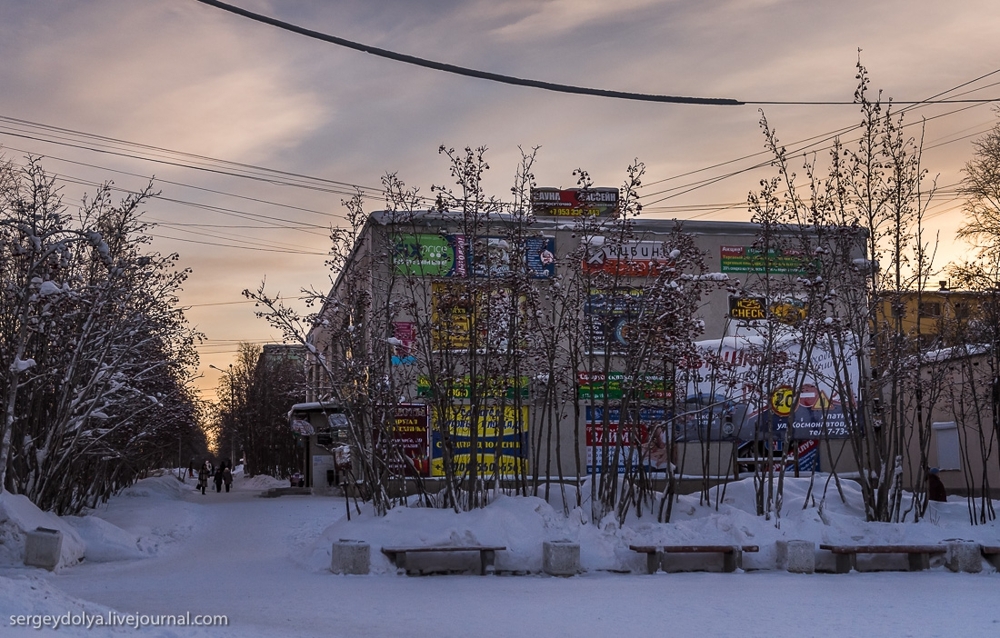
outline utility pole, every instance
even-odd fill
[[[235,468],[235,386],[233,376],[233,364],[229,364],[229,371],[224,370],[209,363],[209,367],[214,369],[225,375],[228,375],[230,396],[229,416],[231,462],[230,467],[231,470]]]

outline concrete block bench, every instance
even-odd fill
[[[945,554],[948,546],[942,545],[841,545],[821,544],[819,549],[831,551],[835,556],[835,573],[847,573],[856,568],[856,562],[857,554],[906,554],[908,561],[908,571],[914,571],[925,570],[929,568],[929,559],[931,555]]]
[[[714,553],[721,554],[723,558],[723,572],[733,572],[738,568],[742,568],[742,553],[747,552],[751,553],[759,551],[759,547],[755,545],[629,545],[630,550],[647,555],[647,573],[652,574],[656,573],[660,567],[664,555],[674,553],[684,554],[703,553]]]
[[[493,546],[471,545],[469,546],[423,546],[401,547],[382,547],[381,552],[387,556],[396,566],[398,574],[408,574],[407,555],[414,554],[441,553],[470,552],[478,552],[480,557],[480,575],[491,574],[495,572],[494,564],[496,552],[506,550],[505,546]]]
[[[984,545],[980,548],[983,557],[1000,572],[1000,546],[994,546]]]

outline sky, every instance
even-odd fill
[[[647,216],[684,219],[747,220],[746,196],[771,174],[758,122],[762,111],[788,148],[823,152],[830,134],[860,121],[857,106],[817,104],[710,106],[636,102],[511,86],[410,66],[263,25],[192,0],[87,0],[3,0],[0,14],[0,154],[19,163],[30,153],[63,182],[64,201],[71,209],[99,183],[112,180],[117,188],[136,191],[153,178],[160,195],[146,205],[156,251],[180,253],[180,264],[193,270],[180,299],[193,326],[205,334],[198,385],[205,399],[214,399],[219,371],[233,361],[238,343],[281,341],[240,294],[265,282],[268,292],[294,298],[302,287],[328,288],[328,228],[343,223],[343,201],[363,186],[368,211],[382,208],[378,194],[381,178],[390,172],[429,195],[431,186],[449,184],[448,166],[438,147],[488,147],[487,189],[501,197],[508,194],[522,149],[539,148],[535,172],[538,186],[574,187],[573,169],[585,168],[598,186],[618,186],[635,159],[647,166],[641,193]],[[851,102],[859,50],[876,89],[898,101],[1000,98],[999,14],[990,0],[949,3],[909,0],[707,0],[695,3],[678,0],[477,0],[301,1],[232,0],[240,7],[326,34],[435,61],[541,81],[629,92],[737,99],[746,102]],[[904,114],[913,135],[924,139],[923,164],[938,187],[928,221],[931,234],[939,233],[939,265],[968,252],[953,236],[963,214],[955,189],[976,140],[997,122],[990,103],[921,105]]]

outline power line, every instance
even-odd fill
[[[822,106],[827,105],[855,105],[855,101],[753,101],[728,98],[714,98],[649,94],[581,87],[522,78],[478,70],[434,61],[371,46],[312,30],[256,13],[216,0],[195,0],[202,3],[265,24],[311,38],[392,60],[444,72],[501,83],[558,92],[638,101],[711,106],[776,105]],[[994,99],[895,101],[899,104],[962,103],[965,102],[984,103],[1000,101],[1000,97]]]
[[[429,60],[370,46],[308,29],[214,0],[197,0],[197,1],[232,13],[259,22],[308,37],[396,61],[444,72],[507,84],[547,90],[557,92],[650,102],[721,106],[740,106],[741,102],[728,98],[713,98],[657,95],[581,87],[522,78],[478,70]]]
[[[114,141],[126,148],[120,148],[113,146],[99,147],[100,140],[113,139],[93,134],[61,128],[0,115],[0,121],[16,122],[18,126],[71,133],[88,139],[99,140],[98,145],[89,145],[80,140],[43,133],[31,133],[6,125],[0,127],[0,133],[10,136],[115,156],[144,161],[277,185],[283,185],[348,196],[352,196],[359,192],[370,198],[381,198],[381,189],[342,182],[308,175],[208,157],[121,140]],[[144,151],[151,148],[176,156],[170,158]],[[186,162],[176,158],[187,158]]]

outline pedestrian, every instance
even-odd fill
[[[228,493],[232,484],[233,478],[231,469],[226,464],[223,469],[223,479],[225,486],[225,491]]]
[[[194,478],[194,459],[193,457],[189,459],[188,470],[188,478]]]
[[[930,501],[947,502],[947,493],[943,483],[939,476],[939,469],[935,467],[930,469],[927,476],[928,490],[928,498]]]
[[[198,484],[196,489],[200,489],[203,495],[205,494],[209,476],[208,467],[208,461],[199,468],[198,480]]]
[[[216,470],[214,476],[214,480],[217,493],[220,493],[222,489],[223,477],[224,470],[226,466],[224,461]]]

